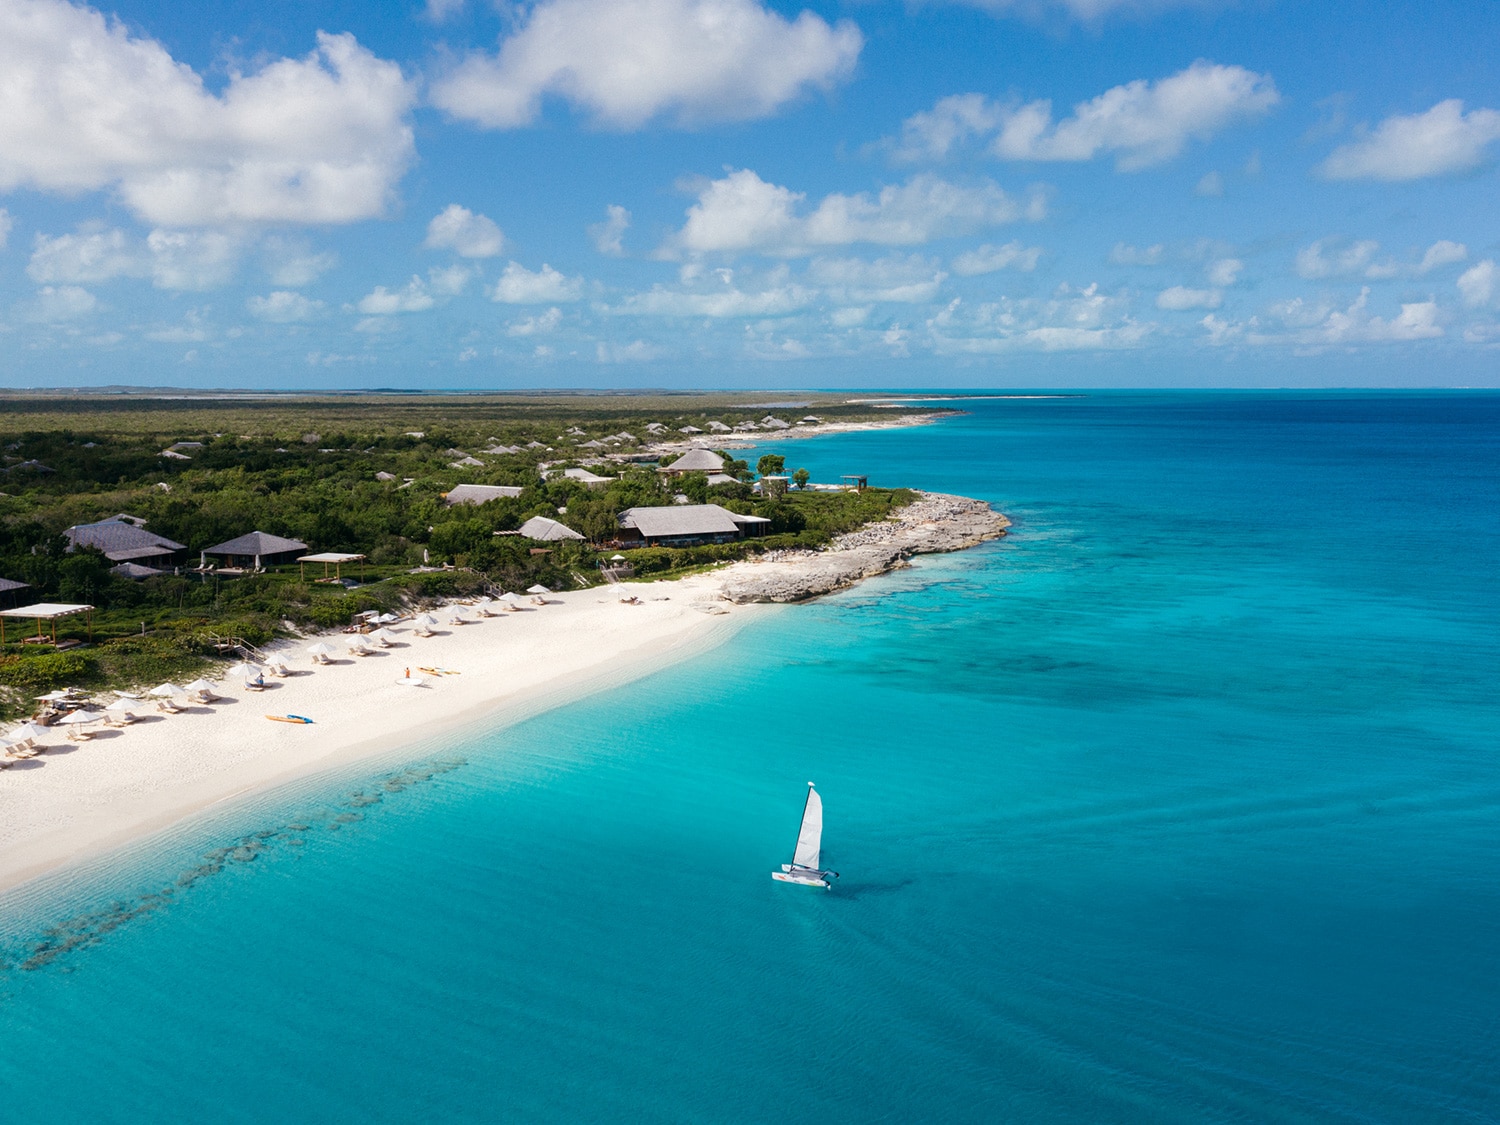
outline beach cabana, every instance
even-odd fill
[[[206,569],[208,557],[223,559],[228,566],[252,566],[256,570],[261,570],[265,566],[289,562],[297,553],[308,550],[308,545],[298,540],[274,535],[256,530],[200,551],[200,566]]]
[[[305,581],[305,563],[322,563],[324,571],[322,581],[332,581],[336,582],[341,580],[341,565],[357,561],[362,564],[367,556],[357,553],[325,552],[303,556],[298,559],[301,578]],[[334,566],[334,573],[330,579],[328,566]],[[360,574],[363,581],[364,569],[361,565]]]
[[[37,625],[37,637],[27,639],[32,643],[47,643],[48,638],[43,625],[43,621],[51,623],[50,644],[57,645],[56,622],[60,618],[81,614],[88,614],[89,637],[92,641],[92,605],[60,603],[36,603],[29,606],[0,610],[0,644],[5,644],[4,627],[4,618],[36,619]]]

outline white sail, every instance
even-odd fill
[[[814,787],[810,786],[793,859],[793,866],[817,870],[819,866],[823,815],[821,800]]]

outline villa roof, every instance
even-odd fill
[[[19,589],[29,587],[29,583],[4,578],[0,578],[0,593],[13,591]]]
[[[469,504],[480,505],[499,498],[518,498],[523,490],[521,486],[466,484],[458,484],[444,495],[446,505]]]
[[[518,534],[529,539],[543,541],[568,540],[580,540],[585,537],[556,520],[541,516],[535,516],[523,523],[518,530]]]
[[[67,529],[64,533],[74,547],[90,547],[98,549],[115,562],[169,554],[175,551],[186,549],[184,545],[116,519],[111,519],[89,524],[76,525]]]
[[[696,471],[711,472],[722,472],[724,467],[724,459],[707,449],[693,449],[686,453],[682,457],[665,467],[667,471],[676,472]]]
[[[737,533],[740,526],[736,516],[717,504],[677,505],[669,507],[635,507],[620,513],[619,520],[621,528],[634,528],[647,538],[725,534]]]
[[[203,550],[202,554],[229,556],[262,556],[308,550],[308,545],[301,541],[274,535],[256,530]]]

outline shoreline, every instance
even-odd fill
[[[624,604],[615,588],[601,587],[550,595],[545,604],[483,620],[467,609],[468,625],[447,624],[458,604],[440,611],[436,637],[416,638],[409,622],[395,626],[396,646],[365,657],[344,656],[341,634],[324,636],[340,650],[331,666],[314,665],[306,650],[316,636],[272,645],[294,673],[255,694],[225,680],[223,700],[166,716],[142,700],[138,722],[75,745],[59,731],[44,754],[0,771],[0,901],[27,897],[25,889],[138,846],[222,806],[250,800],[304,779],[419,748],[481,725],[492,730],[646,676],[724,643],[758,612],[753,603],[803,601],[906,565],[911,554],[958,550],[1002,535],[1010,521],[979,500],[925,493],[892,519],[843,536],[831,550],[788,552],[674,580],[628,585],[641,604]],[[415,688],[395,682],[420,666],[454,670]],[[267,721],[269,714],[308,715],[311,726]]]

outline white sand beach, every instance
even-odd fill
[[[200,810],[364,757],[389,754],[408,744],[418,747],[443,731],[478,722],[501,724],[654,671],[723,640],[744,617],[765,610],[718,601],[720,575],[701,575],[670,582],[630,585],[640,605],[622,604],[613,588],[550,594],[544,607],[531,606],[486,619],[465,607],[470,624],[454,627],[443,610],[434,637],[417,637],[410,621],[391,626],[395,646],[361,658],[346,654],[345,637],[336,634],[273,646],[294,673],[283,680],[266,676],[267,690],[251,693],[235,678],[221,682],[222,702],[190,705],[182,714],[160,714],[152,701],[141,701],[137,722],[119,730],[101,728],[89,742],[72,743],[61,728],[42,742],[48,751],[0,772],[0,891],[178,823]],[[395,682],[423,667],[454,670],[414,688]],[[306,649],[319,638],[337,650],[330,665],[316,665]],[[269,714],[307,716],[311,726],[268,721]]]

